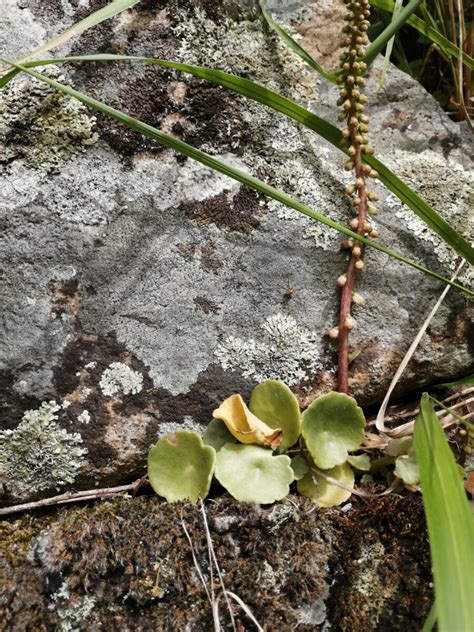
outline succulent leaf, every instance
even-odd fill
[[[301,433],[301,416],[298,401],[288,386],[281,382],[276,380],[268,380],[256,386],[252,392],[249,404],[250,411],[269,426],[272,428],[281,428],[283,432],[283,437],[279,446],[280,450],[285,450],[295,444]]]
[[[351,492],[329,482],[321,475],[314,471],[308,473],[300,480],[297,483],[298,493],[311,499],[320,507],[332,507],[343,503],[351,497]],[[346,463],[324,471],[324,474],[336,480],[346,487],[353,487],[354,483],[354,473],[351,467]]]
[[[164,435],[151,449],[148,456],[148,476],[152,487],[157,494],[166,498],[168,502],[187,500],[195,501],[199,498],[205,498],[208,493],[215,467],[216,455],[214,448],[204,445],[202,439],[197,433],[188,431],[177,431],[176,433]]]
[[[351,465],[356,469],[360,471],[369,471],[371,466],[370,463],[370,458],[366,453],[361,455],[349,455],[347,462]]]
[[[291,459],[291,466],[293,470],[294,476],[294,480],[298,480],[302,479],[304,475],[308,472],[309,468],[307,462],[302,456],[298,455]]]
[[[283,433],[281,428],[274,429],[270,427],[250,411],[240,395],[234,394],[226,399],[213,413],[214,418],[222,420],[234,437],[244,444],[255,444],[272,448],[273,450],[277,448],[281,442]]]
[[[396,459],[394,472],[397,477],[403,480],[404,483],[408,485],[414,485],[418,484],[420,479],[418,463],[414,454],[409,455],[401,455]]]
[[[202,438],[205,445],[213,447],[217,453],[226,443],[232,443],[237,441],[228,429],[224,422],[218,419],[212,419],[203,434]]]
[[[290,458],[285,455],[274,456],[270,450],[257,446],[233,444],[228,443],[217,454],[215,477],[229,492],[236,500],[261,504],[270,504],[285,497],[289,492],[289,485],[294,479],[294,474],[290,464]]]
[[[399,456],[403,454],[407,454],[413,451],[413,436],[407,436],[405,437],[397,438],[393,438],[388,441],[388,444],[386,449],[386,453],[391,456]]]
[[[343,393],[332,392],[318,398],[307,408],[302,417],[302,434],[308,449],[316,465],[322,469],[328,469],[346,462],[348,458],[348,452],[359,448],[364,438],[365,417],[362,410],[357,404],[355,399]]]

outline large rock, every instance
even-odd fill
[[[241,598],[267,632],[335,630],[350,632],[420,630],[431,606],[430,565],[421,499],[381,498],[331,510],[316,510],[309,500],[295,497],[284,503],[265,509],[221,499],[208,504],[206,511],[213,545],[226,588]],[[202,515],[198,507],[162,504],[156,500],[141,497],[53,511],[48,515],[0,523],[0,607],[3,630],[120,631],[200,632],[213,629],[211,607],[198,575],[200,571],[210,587],[208,549]],[[242,610],[236,608],[237,630],[256,630]],[[232,630],[223,596],[219,598],[222,630]],[[199,570],[194,562],[184,528],[188,529]],[[223,591],[214,570],[215,599]]]
[[[290,384],[304,404],[335,383],[335,351],[324,335],[336,322],[338,297],[335,278],[346,269],[338,234],[154,143],[21,75],[3,92],[0,103],[2,256],[0,360],[3,399],[0,467],[6,503],[41,497],[68,488],[120,483],[142,473],[148,448],[160,434],[178,427],[201,428],[218,402],[236,390],[246,395],[256,382],[274,376]],[[98,98],[261,177],[336,220],[347,222],[350,205],[343,192],[350,176],[342,170],[342,154],[309,131],[262,107],[207,83],[149,66],[122,63],[63,66],[45,71]],[[288,95],[334,122],[336,89],[319,78],[271,34],[259,18],[255,2],[143,1],[129,11],[84,33],[61,48],[61,54],[108,52],[155,56],[212,66],[242,74]],[[391,68],[385,87],[378,87],[379,69],[376,64],[369,81],[372,140],[381,158],[440,210],[455,227],[466,227],[470,192],[469,147],[429,95],[405,75]],[[351,365],[351,390],[363,405],[380,400],[400,360],[440,292],[440,284],[376,252],[369,252],[360,289],[368,303],[357,315],[358,329],[351,338],[355,358]],[[467,372],[474,364],[468,342],[473,315],[461,294],[451,291],[400,384],[406,390]],[[0,9],[2,49],[16,59],[105,2],[42,3],[35,0],[4,0]],[[394,195],[381,192],[380,242],[447,275],[456,263],[451,253]],[[318,26],[340,19],[341,3],[326,1],[313,10],[307,2],[270,4],[286,26],[329,66],[335,62],[335,37],[318,39]]]

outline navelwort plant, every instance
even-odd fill
[[[350,331],[357,325],[351,309],[363,307],[365,299],[356,292],[356,278],[364,269],[364,250],[367,245],[450,285],[472,297],[474,291],[392,251],[375,241],[378,235],[369,218],[376,213],[377,195],[370,190],[369,179],[376,177],[469,264],[474,265],[474,249],[459,232],[455,231],[439,214],[374,156],[367,137],[369,120],[365,112],[364,72],[396,32],[406,21],[472,69],[473,60],[432,28],[420,24],[414,13],[424,0],[411,0],[371,44],[367,39],[369,0],[346,0],[345,48],[338,73],[327,72],[267,14],[263,0],[258,0],[265,20],[287,45],[326,80],[339,84],[342,131],[285,96],[249,80],[222,71],[159,59],[118,55],[99,55],[31,60],[32,56],[47,52],[82,31],[137,4],[139,0],[115,0],[32,53],[18,63],[2,57],[0,90],[21,71],[156,141],[195,160],[344,234],[343,246],[349,253],[347,270],[336,279],[341,291],[339,324],[330,330],[329,337],[338,341],[338,390],[315,399],[301,415],[297,399],[288,387],[273,379],[254,388],[248,407],[238,394],[231,395],[213,412],[213,418],[203,436],[182,430],[162,437],[149,453],[148,476],[153,489],[170,502],[206,498],[214,477],[236,500],[267,504],[285,498],[295,480],[299,492],[324,508],[344,503],[352,494],[374,495],[354,488],[355,472],[365,482],[381,472],[389,485],[383,494],[401,485],[416,490],[421,475],[435,563],[435,583],[447,587],[452,577],[466,577],[466,566],[462,567],[462,549],[456,550],[457,567],[439,552],[449,548],[449,538],[465,539],[472,534],[472,521],[462,506],[459,478],[455,480],[452,455],[450,474],[457,513],[464,531],[458,533],[449,520],[436,532],[435,502],[448,502],[450,490],[438,490],[446,482],[437,466],[433,437],[446,439],[425,398],[420,419],[415,426],[415,447],[412,436],[392,438],[366,431],[366,418],[354,399],[348,395],[348,340]],[[161,131],[32,69],[43,65],[81,62],[129,62],[153,64],[204,79],[267,106],[312,130],[347,154],[345,168],[354,173],[354,182],[348,188],[355,214],[346,228],[273,187]],[[473,618],[462,584],[451,582],[462,594],[462,604],[455,593],[440,602],[438,588],[436,613],[441,629],[458,629]],[[393,10],[392,0],[371,0],[370,4]],[[438,487],[430,485],[436,470]]]

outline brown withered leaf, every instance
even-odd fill
[[[272,429],[250,411],[239,394],[234,394],[227,398],[212,414],[214,418],[222,420],[234,437],[244,444],[253,444],[276,449],[282,440],[282,428]]]

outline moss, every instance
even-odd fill
[[[97,135],[94,131],[95,118],[89,116],[86,108],[76,99],[56,92],[45,84],[33,78],[17,77],[9,83],[0,96],[0,160],[4,165],[18,158],[22,158],[30,164],[50,171],[58,169],[61,163],[71,157],[74,152],[80,151],[97,140]],[[43,73],[63,83],[64,77],[55,66],[48,66]]]
[[[205,506],[214,547],[227,587],[242,598],[265,629],[286,632],[294,629],[312,631],[329,624],[333,630],[417,630],[426,614],[431,596],[429,585],[430,567],[420,499],[414,496],[404,499],[393,497],[354,503],[351,511],[317,510],[308,500],[291,496],[285,504],[264,508],[220,498]],[[0,536],[6,544],[0,551],[0,610],[9,629],[60,629],[61,624],[82,616],[77,629],[95,629],[106,624],[108,630],[136,629],[138,620],[142,629],[170,630],[213,629],[209,602],[198,578],[181,521],[187,526],[201,570],[209,582],[207,543],[199,509],[189,504],[170,505],[144,496],[54,510],[47,517],[31,518],[0,525]],[[373,565],[370,559],[384,548],[383,563]],[[371,592],[367,597],[359,591],[361,576]],[[243,613],[236,613],[244,629],[251,625]],[[6,561],[16,545],[15,564]],[[23,533],[13,538],[13,529]],[[278,523],[278,530],[268,528]],[[358,562],[365,555],[368,562]]]

